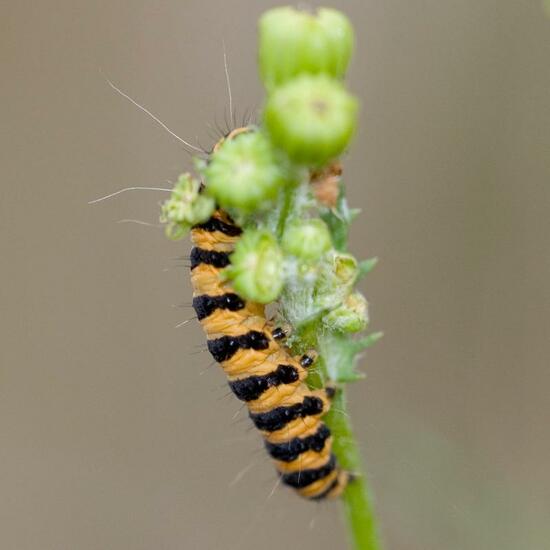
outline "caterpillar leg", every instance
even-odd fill
[[[299,360],[302,367],[307,368],[311,367],[315,362],[317,359],[318,355],[316,351],[315,350],[311,350],[301,356]]]
[[[272,328],[271,333],[273,339],[279,341],[283,341],[290,336],[291,332],[291,326],[286,324],[284,325],[276,326]]]
[[[327,397],[331,403],[336,394],[338,388],[336,384],[332,382],[328,382],[325,387],[325,392]]]

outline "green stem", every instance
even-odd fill
[[[352,546],[355,550],[381,550],[381,545],[378,535],[375,516],[373,511],[372,496],[367,479],[363,471],[358,445],[354,437],[349,416],[347,412],[345,390],[340,388],[334,397],[331,410],[323,419],[330,429],[333,435],[333,450],[343,468],[351,472],[357,477],[349,483],[342,497],[347,524],[349,529]]]
[[[333,450],[342,468],[353,474],[354,478],[347,486],[342,497],[351,546],[355,550],[382,550],[378,534],[371,493],[367,479],[363,469],[358,445],[353,433],[347,407],[344,384],[340,385],[333,399],[330,411],[322,418],[330,429],[333,437]],[[296,327],[297,333],[291,348],[294,353],[302,353],[310,349],[319,349],[319,338],[323,331],[322,320],[317,318]],[[298,218],[303,214],[293,202],[295,198],[294,189],[285,190],[277,226],[278,238],[282,236],[287,220],[293,215]],[[326,357],[320,356],[317,362],[319,369],[308,376],[307,382],[310,387],[321,388],[328,377],[325,363]],[[344,251],[347,247],[348,226],[350,219],[337,227],[339,235],[338,248]],[[354,354],[379,338],[381,334],[377,333],[364,338],[359,346],[359,340],[355,340],[355,345]],[[292,302],[295,297],[291,294],[281,296],[281,302],[288,301]],[[344,204],[344,191],[342,187],[340,200]],[[342,364],[340,372],[344,372],[347,368]],[[353,349],[354,345],[350,339],[349,344]]]
[[[277,236],[280,241],[284,232],[284,228],[292,210],[294,194],[295,191],[291,185],[289,185],[283,190],[282,203],[280,213],[277,225]]]

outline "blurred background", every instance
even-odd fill
[[[193,165],[176,140],[108,86],[108,77],[187,140],[210,147],[209,124],[222,123],[228,106],[223,60],[224,41],[237,112],[260,109],[263,94],[255,68],[256,20],[275,1],[44,1],[3,2],[0,11],[1,198],[0,495],[0,548],[19,550],[325,549],[345,547],[339,505],[305,503],[281,487],[272,492],[277,478],[257,436],[205,351],[203,333],[196,322],[173,328],[191,316],[188,271],[176,257],[189,254],[189,242],[169,243],[158,228],[117,221],[130,218],[156,223],[162,193],[136,190],[92,206],[86,202],[127,186],[164,186]],[[359,257],[379,256],[380,264],[361,286],[370,300],[372,327],[387,336],[363,358],[367,379],[350,389],[351,409],[375,491],[382,530],[388,550],[541,550],[548,547],[550,507],[550,368],[550,19],[539,1],[495,0],[335,1],[328,3],[346,12],[356,26],[357,47],[348,82],[362,103],[361,129],[344,166],[351,204],[364,210],[354,227],[352,248]]]

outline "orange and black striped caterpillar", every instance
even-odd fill
[[[235,293],[230,284],[220,277],[220,271],[230,264],[230,255],[242,231],[223,210],[217,210],[207,221],[192,228],[191,237],[194,246],[191,252],[191,278],[194,292],[193,307],[207,335],[208,350],[227,375],[230,388],[236,396],[247,404],[250,418],[265,440],[265,447],[273,459],[282,482],[294,488],[303,497],[316,500],[340,496],[352,476],[340,468],[332,451],[332,439],[330,431],[320,418],[328,411],[334,390],[330,388],[311,390],[305,383],[308,370],[315,360],[309,355],[294,357],[282,342],[286,335],[284,329],[276,327],[266,319],[264,305],[245,300]]]

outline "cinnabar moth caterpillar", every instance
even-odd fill
[[[339,467],[332,451],[332,440],[329,428],[323,423],[322,417],[330,407],[331,388],[312,390],[305,384],[308,367],[313,363],[309,356],[294,357],[280,341],[284,336],[284,331],[267,322],[263,305],[245,300],[236,294],[230,283],[220,278],[220,271],[230,264],[230,255],[242,231],[223,210],[216,210],[207,222],[192,227],[191,277],[194,293],[193,306],[208,338],[208,349],[227,375],[230,388],[237,397],[246,403],[251,420],[264,438],[266,450],[272,458],[283,483],[294,488],[301,496],[310,499],[336,498],[343,491],[350,479],[350,474]]]

